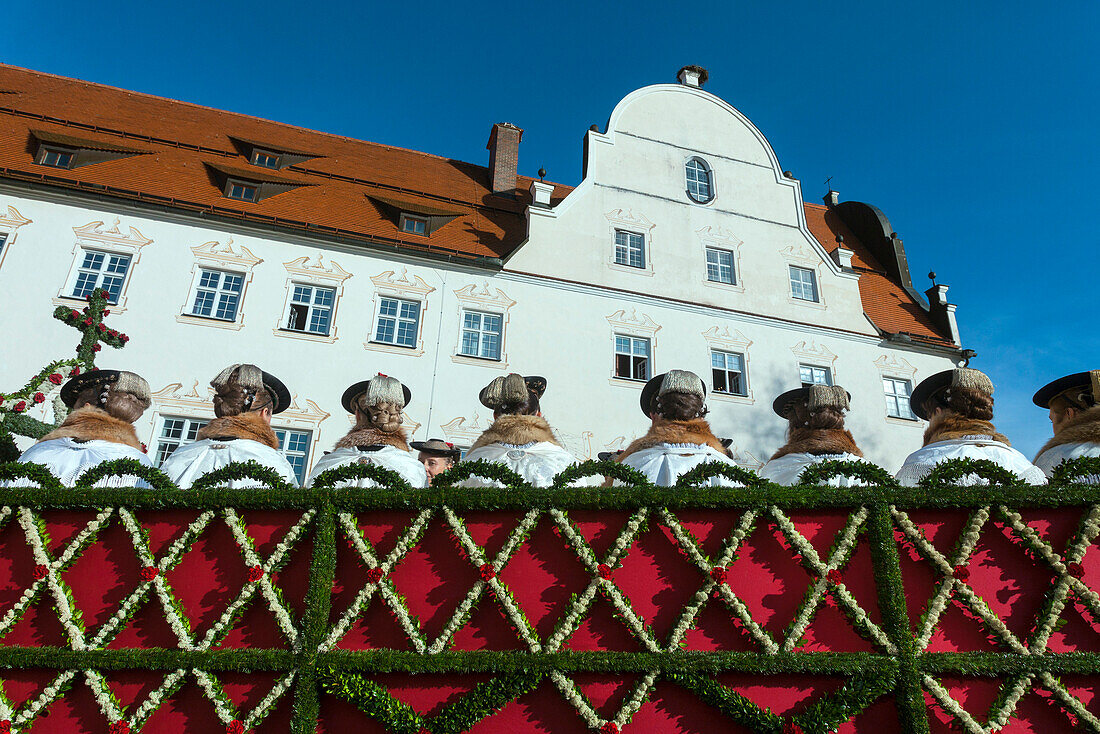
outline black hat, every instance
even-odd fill
[[[914,388],[910,397],[911,411],[921,419],[929,420],[929,416],[923,407],[925,403],[940,392],[953,387],[965,387],[974,388],[986,394],[992,396],[994,389],[993,384],[987,375],[978,370],[970,368],[956,368],[937,373],[923,380]]]
[[[614,451],[598,452],[597,456],[600,461],[612,461],[616,459],[619,455],[623,453],[623,450]]]
[[[423,442],[414,441],[409,444],[411,448],[430,455],[451,458],[455,460],[459,459],[461,452],[453,443],[447,442],[437,438],[432,438],[427,441]]]
[[[409,388],[395,379],[379,372],[374,378],[357,382],[346,389],[343,394],[341,400],[342,405],[348,413],[354,413],[356,408],[352,405],[358,397],[372,388],[374,382],[374,392],[372,404],[383,402],[398,402],[396,388],[400,384],[403,402],[402,407],[407,406],[411,401],[411,392]]]
[[[80,392],[88,388],[105,384],[113,384],[113,389],[132,394],[145,404],[147,409],[151,402],[149,385],[144,379],[134,373],[120,370],[109,369],[105,370],[94,369],[71,378],[62,388],[60,394],[63,403],[71,410],[74,406]]]
[[[640,408],[648,418],[653,411],[653,400],[661,394],[668,392],[689,392],[705,398],[706,394],[706,385],[698,375],[688,371],[673,370],[669,372],[660,374],[650,379],[643,388],[640,398]],[[690,384],[693,380],[691,378],[698,380],[699,388],[697,392]],[[666,387],[666,379],[670,377],[669,383]]]
[[[1093,405],[1100,404],[1100,370],[1092,370],[1068,375],[1053,381],[1038,390],[1033,397],[1034,404],[1043,408],[1049,408],[1051,400],[1065,392],[1076,388],[1091,394],[1093,401]],[[1084,408],[1091,406],[1077,406]]]
[[[231,383],[236,383],[249,391],[253,395],[262,387],[272,398],[271,410],[274,415],[284,411],[291,405],[291,396],[289,391],[283,383],[273,375],[262,370],[257,365],[246,363],[239,363],[226,366],[209,384],[217,390]],[[244,406],[244,410],[248,411],[251,407],[251,401]]]
[[[262,380],[265,389],[273,399],[273,404],[271,409],[273,414],[279,414],[291,406],[291,395],[285,384],[273,375],[265,371],[262,374]]]
[[[484,406],[495,411],[506,405],[521,403],[526,400],[526,392],[533,393],[537,398],[541,399],[547,388],[547,378],[540,376],[522,376],[511,372],[508,376],[498,376],[480,391],[479,400]]]
[[[841,400],[840,395],[843,389],[839,386],[813,385],[793,389],[780,394],[773,402],[773,411],[781,418],[790,419],[790,411],[798,402],[813,403],[812,407],[831,406],[847,410],[851,399],[851,394],[844,390],[842,394],[846,397]]]

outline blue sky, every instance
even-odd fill
[[[474,162],[484,162],[489,125],[505,119],[525,128],[519,170],[531,176],[543,165],[552,180],[574,184],[580,179],[582,136],[591,123],[603,124],[619,98],[645,84],[673,81],[677,68],[693,62],[711,70],[707,89],[739,108],[768,136],[783,166],[801,179],[806,199],[819,202],[828,176],[842,196],[881,207],[905,242],[915,283],[923,291],[931,268],[951,287],[965,344],[980,354],[972,365],[989,372],[997,385],[997,425],[1029,456],[1050,433],[1044,412],[1029,404],[1035,388],[1061,374],[1100,367],[1100,333],[1094,292],[1100,256],[1093,222],[1095,192],[1082,183],[1100,163],[1095,125],[1100,107],[1094,36],[1100,15],[1096,3],[924,3],[907,8],[891,3],[654,3],[501,2],[480,4],[440,3],[285,2],[91,3],[63,1],[43,5],[24,2],[6,9],[5,62]],[[43,22],[63,18],[63,33],[44,32]]]

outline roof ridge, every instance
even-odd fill
[[[416,154],[450,162],[455,162],[478,167],[488,170],[488,166],[428,152],[347,136],[283,122],[245,113],[233,111],[139,91],[62,75],[39,71],[0,62],[0,69],[11,69],[43,77],[48,77],[67,82],[97,87],[209,111],[258,121],[294,130],[343,140],[349,142],[374,146]],[[24,90],[13,90],[20,93]],[[227,136],[232,133],[225,132]]]

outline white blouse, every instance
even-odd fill
[[[120,459],[135,459],[145,466],[154,467],[146,453],[125,444],[102,440],[77,441],[69,437],[41,441],[28,448],[17,460],[21,463],[35,463],[45,465],[65,486],[72,486],[85,471],[105,461]],[[106,478],[96,483],[95,487],[150,487],[145,481],[131,476],[115,476]],[[30,480],[23,479],[10,482],[5,486],[34,486]]]
[[[849,453],[827,454],[818,455],[807,453],[791,453],[769,461],[760,469],[759,473],[762,478],[780,485],[790,486],[796,484],[804,469],[809,466],[827,461],[853,461],[869,463],[865,458]],[[865,481],[853,477],[841,476],[834,476],[826,482],[827,486],[841,487],[856,486],[868,486]]]
[[[931,443],[912,453],[905,461],[896,477],[903,486],[914,486],[937,465],[951,459],[962,458],[989,460],[1014,473],[1026,482],[1035,485],[1046,484],[1046,478],[1041,470],[1036,467],[1020,452],[1004,443],[987,436],[976,435]],[[963,485],[985,485],[989,482],[973,474],[960,479],[959,483]]]
[[[657,486],[673,486],[680,477],[699,465],[708,462],[717,461],[737,466],[735,462],[727,455],[706,444],[676,443],[662,443],[655,446],[639,450],[624,457],[620,463],[638,470]],[[721,476],[714,476],[703,482],[701,486],[717,486],[738,487],[742,484]]]
[[[494,443],[469,450],[462,462],[481,460],[502,464],[518,474],[528,483],[535,487],[544,488],[552,486],[554,477],[563,470],[578,463],[578,459],[565,449],[558,445],[550,442],[534,442],[522,445]],[[498,481],[472,476],[459,482],[455,486],[472,487],[503,487]],[[604,477],[589,477],[577,482],[572,486],[592,486],[602,484]]]
[[[207,438],[195,441],[177,448],[163,463],[161,470],[181,488],[188,488],[201,476],[235,462],[245,462],[251,460],[274,470],[286,481],[294,487],[298,487],[298,480],[291,465],[281,453],[267,445],[250,439],[236,438],[228,440]],[[232,480],[226,485],[232,488],[260,487],[263,483],[250,479]]]
[[[361,450],[357,447],[348,447],[338,448],[322,456],[314,466],[304,486],[311,487],[316,477],[326,470],[355,463],[369,463],[396,472],[414,488],[423,488],[428,486],[428,478],[423,464],[411,453],[393,446],[385,445],[373,451]],[[357,480],[346,480],[336,485],[338,487],[372,487],[379,486],[375,481],[365,478]]]

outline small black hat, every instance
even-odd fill
[[[380,372],[375,378],[357,382],[346,389],[342,396],[341,401],[342,405],[347,412],[353,414],[355,411],[353,404],[358,397],[369,390],[373,381],[377,378],[386,378],[387,384],[390,380],[397,381]],[[411,390],[402,383],[397,383],[400,384],[404,402],[403,407],[408,405],[411,401]],[[385,396],[396,398],[396,393],[392,396]],[[385,387],[391,387],[391,384]]]
[[[911,411],[920,418],[927,421],[930,417],[923,407],[926,402],[940,392],[952,387],[967,387],[974,388],[991,396],[994,390],[993,384],[987,375],[978,370],[964,367],[947,370],[937,373],[923,380],[914,388],[910,397]]]
[[[142,378],[134,373],[120,370],[108,369],[94,369],[78,375],[67,381],[60,391],[61,400],[69,409],[73,408],[80,392],[90,387],[106,384],[113,384],[115,389],[132,394],[144,403],[146,409],[151,404],[151,398],[148,383]]]
[[[653,401],[659,395],[669,375],[673,375],[673,381],[677,384],[668,392],[688,391],[676,389],[683,386],[693,378],[699,381],[699,386],[701,390],[701,397],[706,398],[706,386],[702,379],[693,373],[688,371],[672,370],[672,371],[658,375],[648,380],[642,390],[639,403],[642,411],[648,418],[653,411]]]
[[[1033,397],[1034,404],[1043,408],[1049,408],[1052,399],[1069,390],[1076,388],[1089,392],[1092,396],[1094,405],[1100,404],[1100,369],[1068,375],[1053,381],[1038,390]]]
[[[266,371],[262,373],[262,379],[265,390],[270,394],[273,400],[272,413],[277,414],[286,410],[291,405],[291,395],[287,387],[277,378]]]
[[[818,388],[816,406],[829,405],[847,410],[852,396],[845,390],[846,401],[840,398],[840,392],[843,388],[836,386],[815,385],[792,389],[781,394],[773,401],[773,411],[781,418],[790,419],[790,412],[795,405],[800,402],[810,403],[814,388]]]
[[[412,449],[434,456],[439,456],[456,460],[460,458],[461,452],[453,443],[447,442],[437,438],[432,438],[427,441],[423,442],[414,441],[409,444]]]
[[[612,451],[598,452],[597,456],[600,461],[614,461],[619,455],[623,453],[623,450],[618,450],[616,451]]]
[[[547,388],[547,378],[540,376],[522,376],[516,373],[511,373],[506,376],[497,376],[479,392],[479,401],[486,407],[496,411],[509,404],[521,403],[527,399],[526,392],[533,393],[537,398],[541,399]]]

